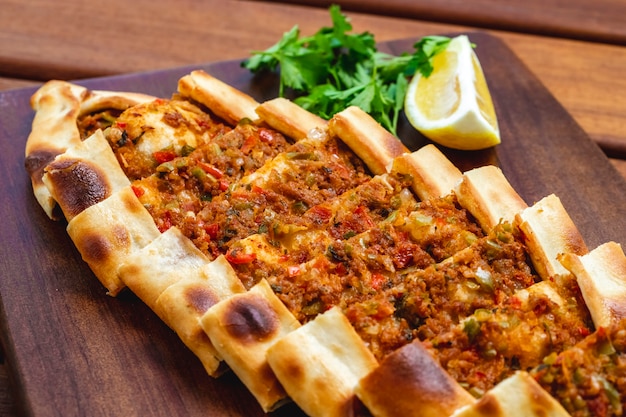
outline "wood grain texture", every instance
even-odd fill
[[[0,76],[43,81],[54,78],[73,79],[164,69],[184,65],[199,65],[207,62],[246,57],[251,50],[264,49],[276,42],[283,33],[298,24],[303,34],[310,34],[321,27],[330,25],[329,13],[324,8],[250,1],[224,0],[179,0],[173,10],[171,0],[111,0],[95,14],[93,3],[82,1],[0,0]],[[613,45],[559,39],[508,32],[493,31],[502,38],[585,130],[613,158],[626,159],[626,78],[622,75],[626,64],[626,48]],[[471,30],[470,27],[349,12],[355,32],[371,31],[379,41]],[[519,2],[500,2],[496,0],[447,0],[442,2],[427,2],[428,7],[450,7],[458,2],[478,5],[486,1],[496,8],[506,8],[521,21],[526,21],[526,13],[535,13],[540,0],[527,0],[527,9]],[[616,19],[626,18],[626,14],[616,15],[610,10],[625,3],[618,0],[601,0],[597,3],[576,1],[566,13],[580,13],[590,7],[608,11],[607,15]],[[407,7],[412,1],[390,0],[385,2],[367,1],[363,3]],[[551,7],[563,7],[554,1],[541,1],[546,17]],[[426,7],[423,0],[414,3]]]
[[[22,88],[39,85],[42,83],[39,81],[34,81],[22,79],[6,78],[0,77],[0,91],[4,91],[12,89]]]
[[[14,398],[10,390],[11,385],[8,374],[7,369],[3,361],[0,364],[0,387],[3,387],[0,391],[0,417],[7,417],[14,416],[17,412],[15,408]]]
[[[0,183],[0,195],[6,203],[0,206],[0,214],[5,222],[0,249],[0,314],[0,324],[5,357],[15,384],[16,401],[26,416],[201,416],[259,416],[264,415],[252,397],[232,374],[213,380],[205,374],[200,364],[169,329],[131,293],[115,298],[109,297],[80,258],[66,234],[64,222],[52,223],[37,205],[23,166],[23,148],[32,117],[27,101],[34,88],[0,93],[0,141],[4,144],[0,173],[7,180]],[[477,152],[446,152],[463,170],[490,163],[499,165],[521,196],[530,204],[550,193],[557,193],[591,248],[611,239],[626,245],[626,225],[621,217],[621,208],[626,207],[626,183],[598,148],[558,102],[500,39],[481,33],[472,33],[470,38],[482,47],[477,50],[491,87],[502,130],[503,144],[494,149]],[[174,91],[178,78],[196,66],[154,72],[88,80],[82,83],[91,88],[141,91],[166,97]],[[274,97],[277,91],[274,77],[253,77],[239,67],[239,60],[200,66],[214,75],[248,92],[259,100]],[[414,148],[427,142],[404,124],[400,131],[407,145]],[[398,53],[412,46],[414,38],[383,44],[383,50]],[[303,414],[291,404],[272,414],[278,416],[298,416]]]
[[[285,3],[327,7],[332,4],[338,4],[345,10],[374,14],[458,24],[476,27],[538,34],[546,36],[561,37],[613,44],[626,45],[626,3],[620,0],[509,0],[505,1],[497,0],[388,0],[384,1],[368,0],[278,0]]]

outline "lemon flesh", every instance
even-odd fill
[[[478,59],[467,36],[462,35],[452,39],[446,50],[433,57],[433,71],[428,78],[417,73],[410,82],[405,101],[405,112],[411,125],[434,142],[450,148],[464,150],[476,150],[491,147],[500,143],[500,134],[495,110],[484,75]]]

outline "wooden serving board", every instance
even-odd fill
[[[205,374],[199,362],[155,315],[130,293],[114,298],[108,296],[82,260],[65,232],[65,222],[51,222],[35,201],[24,165],[24,148],[33,115],[29,102],[33,87],[0,93],[1,193],[2,199],[1,212],[0,279],[2,343],[17,395],[16,401],[26,416],[262,416],[263,412],[240,382],[231,373],[215,380]],[[494,99],[502,133],[502,144],[494,149],[477,152],[445,152],[463,170],[486,164],[499,165],[514,187],[529,204],[551,193],[558,195],[591,248],[610,240],[626,245],[626,223],[622,217],[626,204],[626,184],[601,151],[549,93],[502,41],[488,34],[474,33],[469,36],[475,44]],[[188,67],[155,72],[81,81],[88,88],[138,91],[168,98],[175,91],[177,80],[194,68]],[[275,97],[277,90],[275,76],[253,76],[239,67],[239,61],[207,64],[203,69],[261,100]],[[410,148],[415,149],[427,142],[404,123],[399,134]],[[381,49],[395,54],[411,50],[416,38],[382,44]],[[278,416],[304,415],[295,405],[289,405],[272,414]]]

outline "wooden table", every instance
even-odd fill
[[[251,50],[266,48],[297,23],[305,34],[330,24],[326,8],[253,1],[211,0],[200,2],[192,0],[110,0],[103,4],[74,0],[60,2],[8,0],[0,1],[0,90],[37,85],[51,78],[74,79],[159,69],[246,57]],[[497,14],[505,8],[498,0],[452,1],[437,2],[388,0],[384,2],[345,1],[346,7],[370,13],[349,12],[355,31],[369,30],[381,41],[434,34],[485,29],[504,40],[611,159],[614,166],[626,177],[626,79],[622,76],[626,63],[626,16],[622,3],[606,0],[593,3],[593,11],[586,10],[587,1],[568,2],[527,0],[508,8],[505,15]],[[0,365],[0,416],[14,415],[13,401],[6,369]],[[542,10],[552,4],[557,13],[546,19]],[[381,10],[406,17],[381,16]],[[383,9],[374,8],[376,4],[385,5]],[[460,7],[471,3],[478,7]],[[319,6],[328,3],[311,1]]]
[[[626,45],[626,3],[619,0],[596,0],[592,2],[585,0],[571,0],[567,1],[555,0],[509,0],[505,2],[494,0],[474,0],[470,1],[458,0],[388,0],[384,1],[370,0],[276,0],[285,3],[308,5],[327,8],[330,4],[339,4],[344,10],[372,14],[458,24],[482,28],[530,33],[546,36],[575,39],[622,45]]]

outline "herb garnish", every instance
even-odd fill
[[[320,28],[313,36],[301,37],[297,25],[283,35],[277,43],[264,51],[254,51],[249,59],[242,62],[242,66],[253,72],[280,70],[279,96],[284,97],[289,90],[294,96],[294,101],[304,108],[326,119],[352,105],[356,105],[369,114],[392,133],[396,134],[398,117],[403,107],[409,78],[417,72],[427,77],[433,70],[431,61],[434,56],[445,49],[450,42],[450,38],[439,36],[424,37],[414,44],[413,54],[405,53],[397,56],[377,51],[374,35],[368,32],[358,34],[352,33],[352,25],[336,4],[329,8],[333,26]]]

